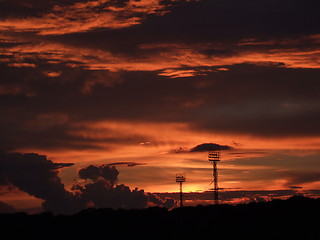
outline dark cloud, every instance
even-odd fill
[[[278,37],[290,35],[318,33],[317,22],[319,22],[318,12],[319,4],[317,0],[307,0],[302,2],[298,0],[262,0],[258,2],[251,0],[240,2],[233,0],[224,1],[220,0],[215,1],[207,0],[202,1],[160,1],[160,5],[166,9],[166,14],[157,15],[149,13],[147,18],[139,25],[134,27],[134,31],[138,34],[131,34],[131,42],[140,42],[138,43],[150,42],[150,39],[160,41],[190,41],[200,39],[212,40],[219,39],[246,38],[254,36],[271,36]],[[52,11],[54,6],[58,6],[62,7],[79,3],[86,3],[91,1],[85,0],[70,1],[54,0],[43,1],[37,0],[19,0],[15,1],[4,0],[0,1],[1,17],[15,17],[20,18],[40,15]],[[90,7],[100,14],[101,10],[107,11],[106,6],[113,6],[119,8],[126,6],[130,1],[125,0],[104,1],[95,6]],[[129,38],[123,38],[123,35],[128,36],[132,31],[130,28],[128,31],[112,32],[113,36],[122,41]],[[101,28],[97,31],[101,32]]]
[[[286,177],[287,183],[284,185],[288,187],[297,186],[307,183],[311,183],[318,182],[320,181],[320,172],[310,171],[296,171],[298,172],[293,171],[289,171],[289,172],[284,173],[285,179]]]
[[[0,173],[1,185],[7,185],[9,184],[37,198],[44,200],[43,205],[44,209],[56,212],[68,212],[72,209],[70,204],[73,200],[73,196],[65,188],[58,175],[58,169],[72,165],[73,164],[58,163],[54,163],[45,156],[32,153],[27,154],[15,153],[8,153],[0,152]]]
[[[81,179],[89,179],[95,181],[97,181],[102,178],[110,187],[113,187],[116,183],[118,179],[119,172],[114,166],[110,167],[109,165],[103,165],[98,167],[91,165],[86,168],[79,170],[78,174]]]
[[[132,190],[123,184],[117,185],[119,173],[115,166],[103,165],[98,167],[91,165],[86,168],[80,169],[78,173],[80,178],[92,180],[92,183],[88,183],[83,186],[79,184],[74,185],[73,189],[77,191],[84,202],[88,206],[99,208],[104,208],[108,207],[115,208],[143,208],[151,205],[162,206],[171,208],[175,205],[172,199],[168,199],[162,200],[152,193],[145,193],[144,190],[140,190],[136,188]]]
[[[163,1],[162,4],[169,11],[163,15],[150,14],[141,24],[133,26],[129,28],[110,30],[99,29],[84,33],[76,33],[63,36],[54,36],[55,41],[61,40],[66,43],[76,46],[89,47],[97,48],[130,55],[136,57],[140,57],[146,54],[150,54],[150,50],[144,50],[140,49],[141,44],[162,43],[173,43],[192,44],[204,42],[209,43],[215,43],[213,46],[203,51],[209,55],[220,56],[235,55],[235,51],[231,48],[219,49],[223,45],[229,45],[244,39],[274,39],[279,42],[284,39],[291,38],[295,38],[311,34],[318,34],[318,27],[316,23],[319,22],[319,15],[315,9],[319,9],[319,3],[314,0],[308,0],[304,2],[297,0],[289,0],[273,1],[264,0],[257,2],[253,0],[245,1],[241,3],[235,0],[219,1],[204,0],[202,1]],[[151,51],[160,51],[154,49]]]
[[[60,34],[53,36],[39,36],[32,33],[12,35],[13,40],[1,37],[0,46],[4,51],[0,57],[6,60],[0,64],[1,77],[0,86],[0,108],[5,113],[0,118],[0,139],[4,148],[79,149],[111,149],[114,144],[134,144],[151,140],[143,135],[121,134],[107,130],[104,139],[75,133],[93,131],[82,124],[99,121],[162,122],[185,122],[198,131],[271,137],[286,137],[315,136],[320,135],[319,120],[319,70],[310,68],[311,63],[316,64],[317,56],[313,51],[319,48],[318,38],[314,35],[318,33],[318,2],[313,0],[301,2],[297,0],[261,1],[248,0],[241,3],[235,0],[204,1],[161,1],[161,5],[169,12],[159,15],[150,13],[140,24],[120,29],[99,28],[80,33]],[[89,67],[105,63],[124,65],[128,63],[138,63],[143,66],[155,59],[154,65],[162,65],[155,60],[169,54],[168,60],[181,59],[171,71],[195,71],[195,76],[173,79],[161,75],[170,65],[154,70],[147,69],[135,70],[125,67],[112,71]],[[48,11],[55,5],[63,5],[65,1],[8,1],[0,1],[0,11],[8,11],[8,15],[35,16]],[[198,58],[198,53],[208,58],[222,59],[232,57],[239,58],[239,62],[216,66],[207,62],[197,65],[193,62],[187,66],[183,59]],[[276,53],[296,60],[302,66],[295,68],[283,62],[265,62],[261,54],[271,55]],[[249,63],[240,59],[244,53],[257,53],[256,62]],[[104,4],[122,7],[129,1],[109,1]],[[99,59],[98,49],[110,53],[106,59]],[[50,45],[62,44],[57,50]],[[178,51],[188,51],[185,55],[180,56]],[[310,51],[310,56],[301,57],[305,53]],[[68,47],[79,51],[67,51]],[[14,49],[18,44],[22,48]],[[122,60],[113,62],[113,58]]]
[[[91,165],[78,171],[80,179],[88,179],[92,181],[84,185],[76,184],[73,187],[74,192],[67,191],[58,174],[58,169],[71,166],[71,163],[54,163],[45,156],[37,154],[5,153],[1,151],[0,160],[0,186],[9,186],[14,187],[35,197],[44,200],[42,207],[47,211],[51,211],[55,213],[65,213],[67,214],[76,212],[88,207],[94,207],[99,208],[103,207],[118,208],[142,208],[153,205],[171,207],[175,204],[171,199],[161,200],[157,196],[150,193],[146,193],[142,190],[136,189],[131,190],[129,187],[122,184],[117,185],[119,172],[114,166],[103,165],[98,167]],[[5,204],[0,204],[0,212],[2,207],[5,209],[10,210],[9,206],[5,206]]]
[[[156,194],[151,193],[147,193],[147,196],[149,201],[149,205],[152,206],[159,206],[164,207],[170,209],[174,206],[175,206],[175,202],[173,198],[169,197],[166,197],[162,198]]]
[[[83,2],[88,2],[88,0],[65,1],[63,0],[49,0],[45,1],[37,0],[18,0],[14,1],[6,0],[1,0],[0,3],[0,13],[1,19],[4,18],[20,18],[35,17],[39,17],[43,14],[50,12],[51,12],[54,6],[65,6],[69,5],[74,4],[74,2],[80,3]]]
[[[36,68],[21,68],[16,72],[16,68],[0,65],[2,76],[0,83],[0,90],[1,108],[7,113],[0,117],[1,128],[0,141],[3,143],[1,147],[6,149],[17,148],[64,149],[108,149],[107,144],[136,144],[147,140],[144,136],[136,134],[116,132],[116,130],[106,129],[91,129],[90,124],[84,124],[88,121],[104,120],[109,117],[112,119],[118,115],[115,113],[121,113],[111,101],[116,101],[117,96],[113,94],[108,96],[103,97],[104,93],[99,94],[106,102],[104,107],[97,102],[96,96],[87,93],[93,91],[99,83],[92,83],[100,79],[108,83],[110,77],[107,72],[85,70],[80,68],[74,69],[63,64],[57,64],[57,66],[49,66],[44,63]],[[58,78],[54,79],[42,73],[46,71],[58,71],[59,69],[63,72]],[[103,131],[105,137],[95,137],[95,133],[101,133]],[[92,135],[89,136],[81,133],[91,131]]]
[[[117,162],[108,164],[110,166],[119,166],[126,165],[128,167],[132,167],[141,165],[145,165],[145,163],[129,162]]]
[[[314,87],[318,85],[316,79],[319,71],[315,69],[287,69],[279,67],[267,66],[256,66],[248,64],[242,64],[230,67],[230,71],[216,74],[210,74],[212,87],[210,87],[212,96],[208,97],[206,102],[196,109],[191,121],[195,120],[195,127],[199,127],[206,131],[210,131],[226,133],[235,133],[255,135],[266,137],[267,136],[315,136],[319,135],[319,125],[315,122],[319,122],[319,104],[315,101],[318,97]]]
[[[221,201],[226,203],[230,202],[231,203],[238,203],[260,201],[269,200],[279,198],[289,197],[297,193],[292,189],[287,189],[285,190],[244,190],[223,190],[219,192],[219,196]],[[187,200],[189,205],[196,206],[200,204],[203,205],[211,204],[213,200],[213,191],[205,191],[203,192],[197,192],[199,193],[194,192],[184,193],[184,198],[186,202]],[[156,193],[162,198],[170,198],[174,199],[178,201],[179,199],[179,193]],[[312,191],[305,191],[306,195]]]
[[[228,154],[234,155],[238,155],[236,156],[241,157],[243,155],[251,155],[249,154],[264,155],[269,153],[265,151],[244,151],[242,152],[232,152]]]
[[[315,0],[244,0],[162,1],[151,9],[130,5],[136,1],[119,0],[105,1],[20,0],[14,1],[0,0],[1,31],[0,36],[0,111],[0,140],[2,149],[35,149],[110,150],[116,146],[133,145],[143,142],[158,142],[143,133],[136,134],[106,126],[96,128],[95,123],[107,122],[128,123],[184,123],[199,134],[206,133],[231,134],[278,138],[319,136],[320,108],[318,55],[319,43],[319,1]],[[135,162],[119,162],[98,167],[92,166],[79,171],[80,178],[91,180],[84,186],[77,186],[78,195],[66,191],[58,175],[58,168],[69,166],[54,163],[43,156],[23,154],[3,154],[1,163],[6,168],[0,169],[0,185],[10,184],[36,197],[43,199],[45,209],[62,212],[72,204],[78,209],[88,205],[101,206],[129,207],[147,205],[151,202],[162,204],[156,197],[144,193],[140,190],[131,190],[126,186],[117,184],[118,171],[113,166],[121,165],[136,166]],[[313,181],[301,173],[288,176],[288,186]],[[177,152],[209,150],[207,145],[203,144],[191,149],[179,149]],[[123,27],[113,27],[105,22],[109,16]],[[21,171],[20,165],[30,173],[40,173],[21,176],[16,172]],[[37,181],[43,181],[46,191],[38,186]],[[254,165],[269,160],[264,158],[254,163],[247,161]],[[137,22],[130,25],[130,19]],[[240,164],[247,162],[240,159]]]
[[[230,163],[239,166],[246,166],[267,167],[266,169],[271,173],[268,169],[272,169],[281,170],[285,169],[291,172],[304,172],[308,170],[308,169],[312,169],[316,172],[320,170],[318,163],[319,155],[318,153],[306,153],[306,155],[302,155],[300,156],[293,153],[287,153],[281,152],[269,151],[266,155],[250,157],[246,156],[243,156],[236,159],[230,160]],[[281,172],[280,170],[279,174],[283,174],[285,175],[287,171]]]
[[[109,187],[104,180],[99,180],[91,184],[87,184],[82,188],[78,188],[81,193],[81,197],[89,206],[99,208],[107,208],[105,207],[112,208],[143,208],[147,206],[148,199],[143,190],[132,190],[127,186],[121,184],[114,187]]]
[[[1,1],[0,2],[0,12],[1,18],[16,17],[23,17],[38,16],[39,14],[50,10],[53,6],[55,4],[60,1],[54,0],[45,1],[37,0],[19,0],[15,1],[3,0]]]
[[[23,147],[29,148],[52,149],[103,149],[96,144],[104,140],[97,140],[93,144],[89,138],[78,136],[71,136],[70,131],[80,130],[76,126],[76,128],[67,122],[49,122],[52,120],[61,118],[54,113],[49,115],[43,114],[42,116],[47,119],[34,119],[30,120],[29,125],[27,119],[23,122],[14,121],[8,122],[2,119],[3,134],[0,138],[5,143],[1,146],[5,149],[15,149]],[[108,140],[113,141],[113,139],[103,139],[108,143]],[[34,126],[37,122],[41,125]],[[107,150],[107,147],[102,148]],[[25,117],[31,117],[30,115]]]
[[[12,206],[10,205],[0,201],[0,213],[13,213],[17,210]]]
[[[234,149],[231,147],[226,145],[222,145],[214,143],[204,143],[199,145],[198,145],[194,147],[189,151],[192,152],[204,152],[218,150],[229,150]]]
[[[296,153],[284,153],[284,151],[269,151],[269,153],[265,155],[252,157],[248,156],[239,156],[228,161],[228,164],[232,164],[235,168],[234,170],[230,169],[223,169],[225,181],[236,179],[243,181],[255,181],[259,179],[264,179],[264,181],[273,182],[281,181],[284,188],[298,189],[303,187],[304,190],[313,185],[320,181],[319,176],[320,171],[318,162],[319,158],[319,153],[310,153],[302,151],[298,153],[302,155],[296,155]],[[304,154],[300,153],[304,152]]]
[[[214,143],[203,143],[189,149],[188,148],[184,148],[180,147],[181,148],[175,149],[171,152],[174,153],[186,153],[191,152],[189,153],[198,152],[205,152],[219,150],[230,150],[234,149],[230,146],[226,145],[222,145]]]
[[[66,148],[71,149],[88,149],[107,148],[108,144],[138,144],[139,142],[150,141],[150,137],[130,134],[130,132],[115,134],[114,130],[100,129],[106,133],[104,138],[97,138],[75,133],[93,131],[88,127],[80,124],[84,122],[107,121],[122,120],[136,122],[146,121],[155,122],[179,122],[183,121],[190,124],[194,129],[210,132],[247,134],[251,135],[275,137],[300,136],[316,136],[320,134],[319,121],[320,98],[318,93],[320,73],[318,69],[291,69],[274,66],[259,66],[252,64],[241,64],[228,67],[230,71],[224,72],[212,72],[205,76],[197,76],[184,79],[181,85],[181,79],[171,79],[156,75],[158,72],[121,72],[122,83],[111,87],[92,85],[92,94],[84,94],[81,90],[86,80],[93,76],[86,70],[65,68],[65,72],[56,81],[42,75],[39,69],[21,69],[17,71],[13,68],[1,66],[5,77],[0,81],[3,83],[12,81],[31,92],[38,93],[33,96],[17,95],[0,95],[2,111],[8,113],[0,116],[1,128],[0,140],[5,148],[33,147],[52,149]],[[186,106],[196,102],[200,103],[192,107]]]
[[[70,69],[60,76],[58,81],[53,81],[40,75],[39,71],[35,69],[14,71],[14,68],[2,67],[3,71],[7,76],[0,81],[13,81],[38,94],[28,97],[24,95],[0,95],[2,111],[8,113],[0,116],[1,128],[0,140],[6,148],[32,147],[52,149],[58,148],[77,149],[99,149],[103,143],[105,148],[110,144],[135,144],[146,141],[150,141],[150,137],[133,135],[129,132],[115,134],[114,130],[102,130],[106,133],[104,138],[87,137],[81,134],[75,135],[71,133],[93,131],[80,123],[110,120],[165,122],[187,122],[195,129],[208,132],[234,133],[273,137],[302,136],[316,136],[320,134],[319,121],[320,98],[318,93],[320,73],[318,69],[291,69],[274,66],[259,66],[251,64],[230,65],[228,72],[212,72],[205,76],[196,76],[181,80],[157,76],[155,72],[123,72],[121,76],[123,83],[109,87],[92,86],[92,94],[86,95],[81,92],[81,87],[90,75],[86,70],[78,69],[78,73],[74,70]],[[201,102],[193,107],[186,107],[187,103]],[[26,80],[31,74],[35,78]]]

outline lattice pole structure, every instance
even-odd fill
[[[180,186],[180,207],[183,207],[183,196],[182,185],[184,181],[185,183],[186,179],[185,174],[181,173],[182,174],[176,174],[176,182],[178,182]]]
[[[208,160],[212,162],[213,164],[213,173],[214,191],[214,204],[219,204],[219,195],[218,190],[219,192],[218,181],[218,173],[217,162],[221,161],[220,160],[220,151],[218,150],[212,150],[214,151],[209,151],[208,156]]]

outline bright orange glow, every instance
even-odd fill
[[[278,169],[265,163],[261,165],[255,165],[253,160],[245,164],[237,164],[244,159],[257,159],[275,155],[285,152],[296,156],[300,154],[303,157],[317,152],[316,148],[320,146],[320,138],[310,138],[300,139],[290,138],[279,140],[260,138],[238,135],[222,135],[205,133],[199,134],[199,132],[191,129],[186,123],[143,123],[103,121],[99,122],[81,123],[85,130],[69,132],[72,136],[91,138],[101,149],[76,151],[64,150],[54,151],[39,149],[18,149],[23,152],[40,152],[55,162],[75,162],[75,166],[62,169],[60,175],[67,188],[71,188],[78,170],[91,164],[96,166],[119,162],[135,162],[143,164],[133,167],[119,166],[119,181],[133,188],[137,187],[152,192],[178,192],[178,185],[174,182],[176,172],[185,172],[188,180],[184,185],[185,191],[205,191],[212,178],[212,167],[207,158],[207,153],[173,153],[180,148],[187,149],[204,142],[215,142],[234,146],[235,150],[222,152],[222,160],[219,164],[220,171],[219,184],[221,188],[261,189],[265,190],[284,189],[285,180],[281,177],[277,180],[268,181],[262,180],[256,180],[261,172],[281,172],[283,168]],[[137,141],[129,144],[107,143],[95,141],[99,139],[118,137],[127,137],[127,132],[132,136],[143,135],[148,138],[141,142]],[[57,121],[66,121],[65,116],[58,116]],[[237,147],[234,142],[241,143]]]

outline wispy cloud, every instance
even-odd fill
[[[35,32],[41,35],[57,35],[70,33],[87,31],[98,28],[107,28],[114,29],[127,27],[139,24],[144,17],[149,14],[154,14],[161,11],[163,8],[158,1],[151,1],[145,0],[137,2],[138,1],[120,1],[116,2],[107,0],[96,0],[94,1],[81,1],[77,2],[72,5],[53,5],[49,13],[45,12],[36,17],[14,18],[8,18],[0,20],[0,30],[4,31],[27,32]]]

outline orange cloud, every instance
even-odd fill
[[[30,63],[30,58],[36,59],[38,58],[50,61],[73,62],[74,66],[80,66],[91,70],[128,71],[162,71],[158,74],[172,78],[185,77],[189,77],[206,74],[206,70],[199,70],[198,67],[216,67],[218,71],[224,71],[229,70],[223,66],[245,63],[264,64],[282,63],[281,67],[294,68],[319,68],[320,64],[318,60],[320,56],[320,50],[308,49],[303,50],[297,49],[281,49],[273,48],[269,50],[263,51],[251,49],[247,50],[241,50],[237,55],[223,56],[210,56],[200,52],[205,50],[210,46],[203,47],[199,49],[199,45],[168,45],[167,48],[158,52],[159,47],[164,48],[162,45],[145,45],[141,47],[141,50],[148,48],[156,51],[148,56],[137,58],[133,58],[103,50],[75,47],[45,41],[40,43],[25,44],[14,46],[10,48],[2,49],[3,54],[11,58],[3,61],[8,61],[10,66],[19,67],[36,67],[35,63]]]
[[[94,1],[82,2],[71,5],[63,6],[55,5],[50,13],[46,13],[39,17],[19,18],[13,18],[2,20],[0,22],[0,30],[5,31],[26,32],[24,31],[37,32],[41,35],[57,35],[78,32],[83,32],[98,28],[108,28],[112,29],[128,27],[140,23],[143,15],[153,14],[163,9],[158,0],[143,0],[138,2],[133,0],[131,0],[123,6],[114,6],[108,2],[110,0],[96,0]],[[136,17],[135,14],[142,14],[142,16]]]

